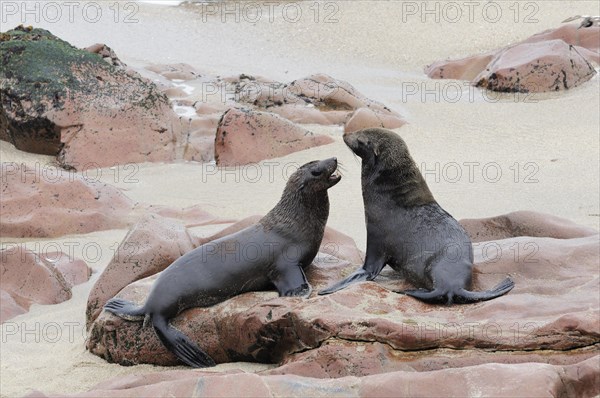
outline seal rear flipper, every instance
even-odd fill
[[[156,315],[152,317],[154,329],[162,343],[182,361],[189,366],[196,368],[211,367],[216,365],[213,359],[196,345],[186,336],[183,333],[169,325],[166,319]]]
[[[465,289],[461,289],[455,293],[455,302],[462,304],[471,303],[490,300],[496,298],[505,294],[514,288],[514,283],[509,277],[502,281],[502,282],[492,289],[487,291],[477,292],[469,291]]]
[[[421,289],[419,290],[407,290],[403,291],[399,290],[394,292],[407,295],[418,299],[427,303],[434,304],[442,304],[444,303],[451,304],[452,300],[452,296],[448,297],[448,294],[440,290],[435,289],[431,291]]]
[[[370,280],[370,273],[366,271],[362,268],[356,271],[343,280],[339,281],[332,285],[318,292],[319,295],[325,295],[330,294],[347,287],[351,284],[364,281]]]
[[[462,288],[455,291],[444,291],[440,289],[435,289],[431,291],[423,290],[424,289],[417,290],[395,291],[395,292],[407,295],[428,303],[437,304],[441,304],[445,303],[449,305],[454,302],[458,304],[466,304],[489,300],[496,298],[509,292],[514,286],[514,282],[509,278],[507,278],[491,290],[480,292],[473,292]]]
[[[137,306],[132,302],[119,298],[111,298],[104,306],[105,310],[114,314],[124,319],[131,321],[142,321],[145,316],[145,311],[143,306]]]

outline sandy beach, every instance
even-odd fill
[[[221,76],[252,74],[286,82],[315,73],[324,73],[349,82],[370,98],[382,102],[405,117],[409,123],[397,130],[406,142],[438,202],[457,219],[489,217],[519,210],[533,210],[565,218],[585,226],[600,229],[600,143],[599,138],[600,80],[597,76],[583,86],[555,94],[485,94],[461,81],[428,79],[422,68],[434,61],[477,54],[513,43],[547,29],[558,27],[564,18],[578,14],[598,15],[597,1],[497,2],[500,18],[485,13],[483,3],[473,9],[472,19],[465,7],[460,19],[441,3],[428,3],[434,13],[424,15],[419,2],[352,1],[344,2],[297,3],[303,17],[294,23],[280,6],[274,8],[272,22],[264,9],[258,18],[255,10],[238,10],[240,21],[228,14],[225,23],[219,10],[203,5],[172,6],[161,4],[118,2],[118,17],[110,7],[113,2],[98,2],[104,14],[94,24],[75,11],[71,22],[67,13],[54,22],[16,14],[2,16],[2,31],[24,24],[43,28],[76,46],[85,47],[99,42],[108,44],[126,64],[140,69],[150,64],[188,63],[200,71]],[[336,142],[251,166],[217,169],[213,163],[179,162],[170,164],[144,163],[125,170],[101,169],[96,173],[98,180],[118,187],[134,201],[176,207],[199,205],[205,210],[221,217],[238,219],[268,212],[279,198],[290,170],[308,161],[336,156],[343,165],[343,181],[330,191],[331,208],[328,225],[348,235],[364,250],[366,237],[360,182],[360,161],[343,145],[341,127],[308,126],[310,131],[332,136]],[[164,369],[148,365],[127,367],[111,364],[85,350],[85,310],[88,293],[111,257],[111,248],[122,240],[127,230],[112,230],[48,240],[2,238],[2,245],[20,242],[32,248],[52,244],[97,242],[103,250],[96,262],[87,264],[95,271],[90,281],[74,288],[72,300],[53,306],[32,306],[31,311],[2,324],[0,395],[4,397],[21,396],[32,389],[54,394],[86,391],[99,382],[118,375]],[[45,165],[51,163],[51,157],[23,153],[3,141],[0,145],[1,161]],[[247,371],[263,370],[271,365],[235,363],[216,366],[215,371],[242,368]],[[213,227],[194,229],[200,235],[210,235]]]

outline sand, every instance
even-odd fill
[[[77,11],[71,23],[67,14],[57,22],[22,20],[20,15],[7,16],[3,29],[23,23],[42,27],[77,46],[86,47],[97,42],[107,43],[127,64],[139,67],[154,63],[188,63],[202,71],[223,76],[242,73],[261,75],[286,82],[314,73],[326,73],[349,82],[366,95],[404,114],[410,123],[398,130],[421,167],[438,202],[458,219],[486,217],[518,210],[535,210],[563,217],[599,229],[599,137],[600,81],[597,77],[582,87],[554,95],[486,97],[461,82],[427,80],[422,68],[435,60],[472,55],[509,44],[546,29],[557,27],[564,18],[578,14],[598,15],[598,2],[499,2],[502,18],[494,23],[482,14],[483,1],[470,22],[468,12],[455,22],[448,21],[456,16],[438,2],[439,14],[430,14],[423,24],[420,13],[409,15],[411,4],[420,7],[421,2],[345,2],[301,3],[304,17],[294,24],[283,17],[278,7],[272,23],[265,14],[253,24],[230,15],[224,24],[219,15],[205,15],[202,6],[174,7],[141,3],[121,2],[116,23],[110,2],[101,2],[104,16],[96,23],[87,22]],[[337,142],[253,166],[216,171],[214,165],[185,162],[170,164],[139,164],[116,177],[113,171],[103,168],[101,179],[120,188],[135,201],[184,207],[198,204],[217,215],[239,218],[267,212],[277,201],[288,176],[296,166],[310,160],[337,156],[345,168],[343,181],[330,191],[331,207],[329,225],[353,237],[362,250],[365,246],[364,220],[360,190],[359,162],[341,142],[341,128],[309,126],[312,131],[334,136]],[[55,306],[35,306],[27,313],[2,324],[0,391],[2,396],[20,396],[32,388],[49,393],[67,393],[87,390],[99,382],[118,375],[162,369],[150,366],[125,367],[109,364],[84,350],[84,314],[88,291],[111,257],[110,247],[120,241],[127,231],[117,230],[51,240],[59,244],[97,242],[103,249],[101,259],[91,265],[95,272],[91,281],[74,289],[74,298]],[[23,153],[2,142],[0,149],[1,160],[46,164],[51,158]],[[226,364],[215,369],[243,368],[248,371],[264,369],[266,365]],[[63,333],[58,339],[51,334],[55,322]],[[49,243],[43,240],[28,243],[29,247]],[[333,23],[325,23],[325,16],[338,19]],[[125,24],[126,15],[138,22]],[[319,23],[314,22],[316,8],[319,12]],[[3,239],[3,243],[28,240]],[[427,5],[435,11],[435,2]],[[73,339],[67,334],[73,328]]]

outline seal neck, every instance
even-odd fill
[[[391,199],[399,206],[407,208],[429,204],[436,202],[424,178],[412,160],[411,159],[400,167],[392,167],[388,168],[378,164],[375,168],[366,168],[363,166],[362,180],[363,184],[363,197],[365,201],[371,201],[376,196],[383,196]]]
[[[306,192],[302,190],[294,189],[286,189],[278,203],[260,222],[266,229],[275,230],[286,235],[299,233],[303,236],[311,236],[318,238],[320,244],[323,236],[329,213],[329,202],[327,190],[323,190],[318,192]]]

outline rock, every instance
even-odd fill
[[[114,187],[96,181],[93,174],[88,175],[65,171],[61,168],[47,166],[31,168],[13,163],[2,163],[0,173],[1,183],[0,211],[2,215],[0,222],[1,236],[39,238],[59,236],[69,234],[85,234],[93,231],[120,228],[127,226],[134,203]]]
[[[397,116],[379,114],[368,108],[360,108],[349,115],[344,127],[344,133],[351,133],[362,129],[376,127],[391,129],[398,128],[407,123],[403,119]]]
[[[311,123],[327,125],[334,124],[343,124],[354,111],[363,108],[370,110],[378,120],[385,121],[386,125],[394,125],[405,123],[401,116],[384,105],[365,96],[348,83],[324,74],[315,74],[286,84],[272,81],[256,79],[242,79],[234,81],[235,85],[234,89],[239,98],[239,102],[255,106],[261,109],[278,114],[296,123]]]
[[[553,40],[561,40],[570,45],[575,46],[577,50],[589,60],[598,64],[600,63],[600,26],[596,26],[580,29],[577,24],[568,24],[555,29],[549,29],[534,35],[523,41],[523,43],[532,43]]]
[[[114,50],[109,47],[105,44],[101,43],[97,43],[84,49],[91,53],[97,54],[102,57],[104,61],[105,61],[111,65],[120,68],[125,68],[127,65],[120,60]]]
[[[215,159],[218,166],[227,166],[242,165],[287,155],[294,152],[307,149],[316,146],[324,145],[334,142],[331,137],[316,135],[274,114],[250,110],[229,109],[222,117],[219,123],[215,140]]]
[[[116,295],[124,286],[160,272],[182,255],[196,247],[198,243],[195,238],[191,236],[181,222],[166,219],[157,215],[149,215],[134,226],[120,244],[113,258],[97,281],[89,294],[86,313],[86,320],[88,327],[96,319],[107,300]]]
[[[476,86],[499,92],[542,92],[564,90],[575,87],[591,79],[596,73],[595,69],[577,49],[561,40],[554,40],[535,43],[524,43],[507,49],[499,53],[484,70],[473,80]]]
[[[399,371],[362,377],[349,376],[335,379],[318,379],[291,375],[263,375],[233,371],[225,373],[214,373],[195,370],[158,372],[118,377],[98,385],[92,390],[71,396],[84,397],[121,397],[158,396],[221,397],[255,396],[282,397],[410,397],[465,396],[491,397],[504,396],[537,396],[542,397],[575,396],[585,398],[596,396],[600,386],[600,355],[572,365],[554,365],[531,363],[510,365],[493,363],[456,369],[444,369],[436,371],[422,372]],[[34,391],[25,397],[47,397],[42,392]]]
[[[20,238],[41,238],[54,237],[72,234],[82,234],[102,230],[125,228],[150,214],[154,214],[181,221],[187,227],[232,222],[232,220],[222,219],[211,214],[196,206],[183,209],[139,203],[135,204],[118,189],[110,185],[98,182],[99,175],[94,172],[86,173],[78,173],[47,165],[30,168],[23,164],[9,163],[2,163],[0,170],[0,211],[2,215],[0,219],[0,236]]]
[[[599,235],[561,239],[553,238],[561,228],[576,237],[582,232],[555,217],[542,224],[543,215],[531,213],[504,216],[514,221],[511,227],[514,231],[536,231],[537,237],[520,236],[475,244],[474,290],[490,289],[508,273],[517,285],[508,295],[482,303],[452,307],[429,305],[390,290],[410,287],[391,270],[384,272],[376,281],[358,284],[328,296],[312,295],[310,299],[278,298],[276,292],[254,292],[241,295],[209,308],[188,309],[174,319],[173,324],[205,350],[217,363],[243,361],[280,364],[271,373],[292,373],[321,378],[364,375],[401,370],[424,371],[471,366],[492,361],[510,363],[542,362],[555,365],[574,364],[596,355],[600,340],[598,325],[600,305],[597,293]],[[161,345],[151,328],[144,329],[140,322],[128,322],[103,311],[92,325],[87,346],[90,351],[110,361],[125,364],[148,363],[160,365],[176,365],[177,359]],[[358,266],[342,259],[330,262],[321,259],[334,257],[322,252],[308,269],[307,276],[315,292],[353,271]],[[137,282],[120,291],[119,296],[140,303],[144,302],[152,283],[152,277]]]
[[[497,240],[521,236],[542,237],[548,237],[558,239],[568,239],[579,238],[596,235],[598,231],[587,227],[581,226],[569,220],[547,214],[530,211],[518,211],[503,215],[482,219],[466,219],[460,220],[460,224],[464,227],[473,242],[477,242]]]
[[[189,64],[181,63],[176,64],[159,64],[147,66],[146,69],[153,72],[157,73],[170,80],[185,80],[183,81],[193,80],[201,77],[201,73]]]
[[[167,98],[152,82],[142,78],[134,72],[112,66],[96,53],[77,49],[45,30],[21,27],[4,33],[0,43],[1,79],[0,139],[12,143],[16,148],[24,151],[57,156],[63,166],[80,170],[126,163],[174,160],[176,143],[179,132],[172,130],[177,117],[171,108]],[[91,48],[102,54],[103,48]]]
[[[81,260],[75,259],[64,253],[38,253],[25,249],[24,245],[12,244],[3,244],[4,250],[0,251],[0,291],[2,298],[0,309],[0,322],[4,322],[19,314],[27,312],[31,304],[56,304],[70,299],[72,295],[70,287],[87,281],[91,274],[91,269]]]
[[[600,27],[592,27],[578,30],[575,24],[561,26],[560,28],[547,30],[518,43],[479,55],[456,60],[438,61],[426,67],[425,72],[430,78],[470,80],[476,85],[498,91],[524,91],[532,92],[551,91],[574,87],[590,79],[596,72],[589,62],[600,63]]]

